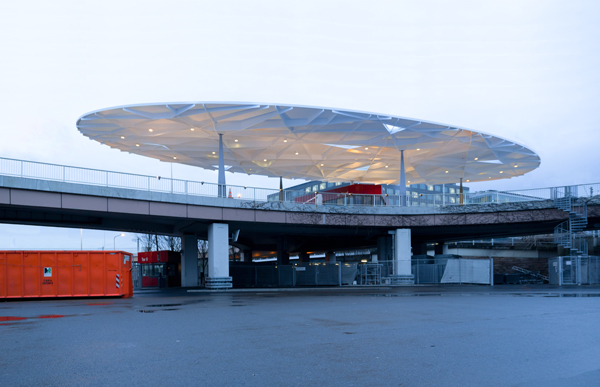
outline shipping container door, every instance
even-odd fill
[[[105,289],[106,277],[104,257],[104,252],[90,252],[90,261],[89,265],[90,275],[90,296],[100,296],[105,294]]]
[[[6,252],[6,275],[7,297],[21,297],[25,291],[24,287],[23,268],[23,254],[19,252]]]
[[[57,292],[58,296],[73,296],[73,255],[76,255],[78,253],[68,252],[56,252],[57,264],[55,270],[55,277]]]
[[[121,253],[106,253],[105,259],[106,263],[106,272],[105,281],[106,295],[120,295],[121,291],[122,281],[120,268],[119,261],[121,257]]]
[[[90,255],[89,251],[84,253],[77,253],[73,258],[73,296],[89,296],[91,292],[90,289],[90,272],[89,268],[90,262]]]
[[[14,252],[13,254],[22,256],[22,286],[23,288],[22,293],[22,297],[37,297],[41,296],[43,275],[43,267],[41,267],[40,252]]]

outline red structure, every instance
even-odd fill
[[[352,184],[350,185],[327,189],[322,191],[311,193],[301,196],[295,198],[295,202],[299,204],[309,203],[314,204],[316,199],[316,194],[321,194],[322,198],[323,204],[335,204],[339,205],[348,204],[370,204],[381,201],[383,196],[382,185],[360,184]],[[362,195],[354,198],[353,195]]]
[[[181,255],[179,252],[167,251],[151,251],[149,252],[142,252],[138,253],[138,263],[141,264],[141,284],[142,288],[147,287],[177,287],[181,286]]]

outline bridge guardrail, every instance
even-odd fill
[[[196,196],[219,197],[219,185],[209,182],[174,179],[165,177],[134,174],[61,165],[6,158],[0,158],[0,175],[89,185]],[[568,196],[581,197],[591,197],[600,193],[600,183],[506,191],[497,191],[493,190],[464,193],[442,193],[422,194],[411,192],[408,186],[405,201],[406,206],[415,206],[436,207],[450,205],[464,205],[498,203],[506,203],[547,200]],[[377,195],[320,192],[309,192],[284,189],[285,190],[233,185],[226,185],[226,197],[239,200],[258,202],[286,202],[290,203],[335,206],[367,206],[371,207],[390,206],[402,206],[402,196],[385,194]]]

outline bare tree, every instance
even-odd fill
[[[161,236],[159,240],[160,240],[160,244],[162,248],[170,251],[181,252],[182,248],[181,238],[179,237],[167,236]]]
[[[198,255],[199,259],[208,259],[208,241],[206,240],[198,239],[197,241],[198,251]]]
[[[156,234],[137,234],[133,240],[139,243],[140,251],[157,251],[166,250],[180,252],[182,248],[181,239],[182,238],[170,236],[160,236]]]
[[[139,247],[139,250],[143,252],[150,251],[154,250],[156,247],[155,240],[155,236],[151,234],[137,234],[135,238],[132,240],[137,242]]]

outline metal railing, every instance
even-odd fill
[[[223,190],[219,191],[220,185],[210,182],[173,179],[165,177],[134,174],[68,166],[4,158],[0,158],[0,175],[87,185],[167,193],[189,196],[220,197],[219,192],[224,192],[226,198],[256,202],[281,202],[319,206],[354,206],[369,207],[402,206],[401,195],[380,194],[376,195],[322,192],[309,192],[298,190],[284,190],[234,185],[225,185]],[[600,191],[600,183],[570,186],[508,191],[487,191],[463,193],[443,193],[421,194],[409,190],[404,201],[405,205],[411,207],[435,207],[451,205],[465,205],[549,200],[564,196],[587,197],[597,196]]]

